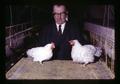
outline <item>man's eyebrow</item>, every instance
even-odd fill
[[[65,11],[63,12],[59,12],[61,13],[65,13]],[[57,13],[55,12],[54,12],[52,13]]]

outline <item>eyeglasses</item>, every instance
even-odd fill
[[[64,12],[60,13],[53,13],[53,15],[58,15],[56,16],[60,15],[63,16],[61,15],[66,15],[66,13]]]

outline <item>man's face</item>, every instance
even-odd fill
[[[65,11],[66,13],[65,8],[63,5],[57,6],[56,4],[53,8],[53,13],[55,21],[57,24],[63,24],[65,22],[66,18],[66,16]]]

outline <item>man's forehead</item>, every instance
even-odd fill
[[[54,5],[53,10],[55,12],[64,12],[65,10],[65,6],[63,5]]]

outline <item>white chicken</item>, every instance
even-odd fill
[[[28,51],[26,52],[28,56],[33,57],[33,61],[38,61],[42,64],[43,61],[46,61],[51,59],[53,55],[53,54],[52,50],[56,47],[55,46],[53,42],[48,44],[47,44],[43,47],[37,47],[26,50]]]
[[[78,40],[73,40],[69,41],[72,46],[71,55],[71,59],[72,57],[73,62],[82,63],[84,64],[84,66],[88,64],[89,63],[94,62],[94,56],[100,57],[102,51],[101,48],[97,47],[95,47],[92,45],[81,45]]]

